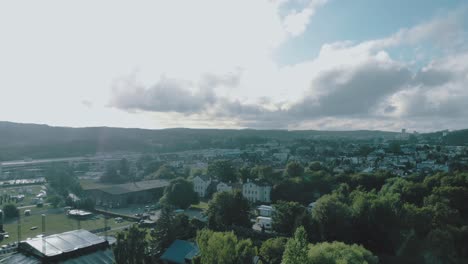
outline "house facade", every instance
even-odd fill
[[[242,185],[242,192],[243,196],[251,202],[255,203],[258,202],[262,202],[268,203],[272,202],[270,196],[272,187],[267,183],[266,182],[258,181],[248,181]]]
[[[196,176],[193,180],[194,190],[198,195],[200,197],[206,197],[208,193],[208,191],[207,191],[212,182],[211,178],[210,178],[206,176]]]

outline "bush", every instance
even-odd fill
[[[19,215],[19,211],[15,205],[11,204],[7,204],[3,206],[3,210],[5,218],[11,218],[18,217]]]

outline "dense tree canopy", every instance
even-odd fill
[[[114,254],[116,263],[123,264],[140,264],[145,263],[146,251],[148,244],[147,240],[143,239],[146,235],[146,231],[139,228],[135,226],[131,226],[128,231],[124,232],[119,232],[116,238],[117,240],[113,247]]]
[[[6,218],[11,218],[18,217],[19,215],[19,211],[17,207],[13,204],[7,204],[3,206],[3,211],[5,219]]]
[[[250,263],[252,262],[252,258],[257,254],[256,249],[251,240],[240,240],[231,232],[215,232],[208,230],[203,230],[198,232],[196,240],[200,250],[200,259],[202,264],[227,264]]]
[[[281,264],[281,262],[285,248],[287,240],[287,238],[283,237],[275,237],[277,238],[272,238],[267,240],[263,242],[259,251],[259,255],[270,264]]]
[[[290,177],[288,178],[297,177],[302,177],[302,176],[304,172],[304,168],[299,162],[293,161],[287,164],[285,172],[285,176]]]
[[[237,172],[231,161],[227,160],[218,160],[214,162],[209,164],[207,173],[223,182],[236,182],[237,180]]]
[[[338,264],[342,263],[353,264],[375,264],[379,263],[378,258],[375,256],[368,250],[361,246],[355,245],[348,245],[341,242],[335,242],[331,243],[325,242],[311,245],[308,253],[308,263],[313,264]]]
[[[193,187],[193,183],[189,181],[182,178],[178,178],[175,180],[171,181],[170,185],[165,188],[164,195],[160,200],[178,208],[185,209],[189,207],[190,205],[195,204],[199,202],[198,196]]]
[[[208,220],[208,225],[211,229],[218,230],[225,230],[233,225],[246,227],[250,227],[250,223],[249,212],[250,208],[248,200],[242,196],[242,193],[238,191],[234,192],[220,192],[215,194],[213,198],[209,203],[207,212]]]
[[[290,236],[293,234],[298,225],[302,225],[304,219],[308,219],[308,213],[303,206],[296,202],[290,202],[280,201],[273,205],[274,210],[272,217],[272,227],[276,232]]]

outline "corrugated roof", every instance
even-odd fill
[[[115,263],[115,259],[111,249],[107,249],[105,250],[100,250],[84,255],[80,256],[76,256],[62,261],[59,263],[68,264],[84,264],[82,263],[91,264],[108,264]],[[0,260],[0,263],[11,264],[37,264],[44,263],[40,259],[35,257],[31,255],[26,255],[21,253],[17,253]]]
[[[175,263],[185,264],[186,263],[185,259],[191,259],[197,255],[198,255],[199,251],[198,246],[193,243],[187,241],[181,240],[175,240],[171,245],[164,253],[161,257],[160,259]]]
[[[89,190],[96,189],[114,195],[116,195],[128,193],[141,191],[167,187],[169,185],[169,181],[165,180],[150,180],[148,181],[142,181],[129,183],[112,185],[106,186],[102,186],[86,189]]]
[[[44,237],[39,237],[26,240],[20,243],[20,249],[31,253],[40,258],[46,258],[55,257],[66,253],[107,243],[105,240],[86,230],[76,230]]]

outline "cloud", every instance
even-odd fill
[[[176,126],[196,124],[259,128],[280,128],[301,129],[310,128],[333,129],[381,129],[398,130],[402,127],[428,129],[449,124],[449,121],[430,122],[435,116],[448,120],[467,120],[468,109],[464,106],[468,100],[468,54],[457,44],[460,36],[465,36],[464,31],[460,25],[461,13],[451,13],[445,17],[439,17],[411,28],[402,29],[384,38],[355,43],[350,40],[324,44],[316,58],[293,65],[279,66],[272,61],[255,58],[255,63],[203,73],[186,78],[178,76],[162,77],[154,84],[138,84],[135,80],[116,84],[112,90],[110,106],[128,111],[140,111],[167,114],[169,123],[179,122]],[[421,66],[415,67],[414,63],[397,58],[389,50],[405,46],[415,49],[431,41],[451,53],[442,52],[440,57],[431,58]],[[313,13],[308,8],[320,6],[324,1],[314,1],[309,3],[300,11],[289,13],[283,21],[290,15],[296,15],[301,22],[295,30],[285,30],[292,35],[302,33]],[[452,126],[462,126],[458,123]]]
[[[306,6],[301,10],[292,10],[285,16],[283,20],[283,24],[285,29],[291,36],[295,37],[301,35],[306,29],[309,23],[311,18],[315,13],[318,8],[328,2],[328,0],[309,0]]]

